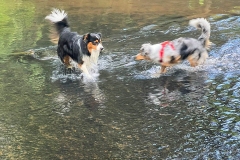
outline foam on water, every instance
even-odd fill
[[[110,53],[100,56],[99,59],[98,64],[93,66],[89,71],[93,77],[94,81],[98,80],[99,74],[99,70],[107,70],[114,73],[117,69],[119,72],[117,76],[123,78],[127,75],[131,75],[135,79],[147,79],[158,78],[162,76],[167,76],[174,75],[178,70],[182,70],[189,74],[196,72],[201,72],[203,71],[207,73],[211,76],[215,74],[230,72],[239,73],[240,59],[240,39],[234,39],[227,42],[227,43],[218,48],[213,48],[213,50],[209,52],[209,57],[204,64],[196,67],[191,67],[187,61],[185,61],[172,67],[168,67],[166,74],[160,74],[160,67],[158,64],[154,64],[147,62],[140,62],[134,60],[134,56],[137,51],[130,51],[133,53],[117,52]],[[93,80],[88,80],[85,76],[80,70],[75,62],[73,60],[71,63],[74,69],[73,71],[69,71],[69,70],[65,68],[56,55],[56,47],[50,47],[48,48],[38,49],[33,51],[33,57],[37,59],[46,61],[48,60],[52,60],[53,69],[51,78],[53,82],[59,80],[62,82],[66,82],[68,80],[76,81],[77,80],[82,80],[86,83]],[[121,70],[124,70],[124,72],[120,71]]]
[[[71,63],[72,68],[67,68],[61,63],[59,59],[58,59],[53,62],[53,66],[54,70],[53,69],[51,78],[53,82],[59,80],[64,83],[68,81],[67,80],[75,81],[78,80],[83,80],[81,81],[85,83],[97,81],[99,74],[98,70],[98,66],[97,65],[93,65],[92,68],[88,69],[89,73],[92,77],[92,79],[87,78],[87,76],[78,68],[78,64],[76,62],[72,61],[71,61],[70,65]]]
[[[39,60],[46,61],[52,61],[52,65],[53,69],[51,78],[52,82],[58,81],[59,80],[63,83],[67,82],[67,80],[75,81],[77,80],[81,80],[85,83],[96,81],[97,81],[99,75],[98,70],[98,66],[94,64],[92,67],[87,69],[92,77],[91,79],[87,78],[87,76],[83,73],[81,71],[78,67],[78,65],[76,62],[72,61],[70,63],[72,67],[71,70],[69,67],[69,69],[64,66],[58,57],[56,51],[56,46],[49,46],[51,47],[36,49],[30,50],[26,52],[28,55],[32,55],[35,58]]]

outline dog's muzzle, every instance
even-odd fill
[[[145,57],[140,54],[142,53],[140,53],[135,56],[135,60],[145,60],[146,58]]]

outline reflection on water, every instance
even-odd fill
[[[240,52],[239,7],[236,0],[227,2],[217,0],[205,1],[186,0],[182,1],[162,1],[154,0],[150,2],[142,0],[138,1],[124,0],[120,2],[112,0],[101,0],[94,3],[85,0],[81,1],[52,1],[28,1],[0,2],[1,29],[0,58],[0,101],[0,159],[145,159],[240,159],[240,121],[239,117],[240,91]],[[73,31],[77,31],[81,34],[88,32],[102,32],[103,36],[105,51],[101,56],[96,71],[96,82],[83,81],[80,70],[76,69],[72,71],[66,70],[56,55],[56,46],[49,41],[50,25],[43,19],[53,7],[65,9],[68,13]],[[212,30],[211,40],[214,44],[210,52],[210,56],[204,65],[193,68],[186,62],[170,68],[166,74],[161,75],[157,74],[160,68],[158,65],[134,61],[134,56],[143,42],[155,43],[180,37],[199,37],[199,32],[188,26],[189,19],[204,16],[210,21]]]

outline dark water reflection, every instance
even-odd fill
[[[240,15],[240,7],[237,1],[196,1],[192,0],[174,1],[155,0],[151,1],[109,1],[101,0],[93,3],[85,1],[11,1],[0,1],[0,25],[2,29],[0,33],[0,68],[0,102],[0,159],[165,159],[240,159],[240,98],[240,45]],[[68,11],[72,29],[82,34],[88,32],[103,32],[105,52],[101,55],[98,66],[99,74],[96,82],[88,83],[83,81],[80,71],[76,70],[72,73],[66,72],[56,55],[55,47],[49,40],[49,25],[44,19],[52,7],[62,8]],[[169,40],[182,36],[198,37],[199,32],[188,26],[188,20],[197,17],[205,17],[210,21],[212,29],[211,39],[214,44],[211,51],[210,56],[205,65],[192,68],[185,62],[168,70],[166,74],[160,76],[156,74],[160,67],[156,65],[143,62],[135,62],[133,57],[138,51],[141,44],[146,42],[157,43],[165,40]],[[35,50],[33,55],[27,50]]]

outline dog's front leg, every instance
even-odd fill
[[[161,69],[160,73],[165,73],[166,71],[166,66],[161,65]]]
[[[78,64],[79,67],[82,71],[87,77],[88,79],[92,79],[92,76],[90,75],[85,63],[81,64]]]

